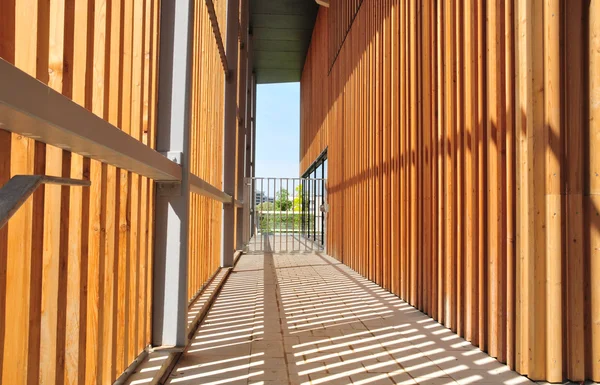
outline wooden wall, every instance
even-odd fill
[[[154,182],[144,177],[47,145],[0,130],[0,187],[16,174],[43,174],[92,180],[90,189],[49,186],[40,188],[0,232],[0,384],[111,384],[151,341],[153,235],[154,225]],[[0,57],[16,66],[151,147],[155,147],[160,0],[1,0],[0,5]],[[216,32],[225,42],[226,2],[214,2],[216,19],[221,31],[214,32],[205,0],[195,0],[194,22],[191,133],[191,172],[218,188],[222,188],[223,112],[225,75],[218,49]],[[192,298],[220,265],[222,203],[193,194],[191,198],[188,297]]]
[[[327,240],[329,253],[420,309],[519,372],[537,380],[560,381],[564,379],[600,381],[600,183],[600,67],[600,1],[532,0],[439,0],[364,0],[331,70],[324,59],[335,41],[336,13],[321,7],[303,74],[301,88],[301,170],[305,169],[323,149],[328,148],[330,213]]]
[[[329,97],[330,87],[326,86],[329,82],[327,69],[329,65],[327,48],[328,44],[327,8],[321,7],[313,33],[316,38],[312,42],[305,63],[300,86],[300,102],[301,125],[300,148],[301,159],[299,175],[303,174],[312,163],[321,153],[326,146],[328,136],[327,117],[330,108]]]
[[[16,174],[41,174],[90,179],[93,185],[88,189],[51,186],[40,188],[0,232],[0,383],[15,384],[111,383],[150,342],[150,332],[154,186],[149,179],[0,130],[0,185]],[[159,0],[114,1],[56,0],[41,2],[34,0],[3,0],[0,4],[0,56],[148,145],[154,147]]]
[[[151,180],[17,135],[0,130],[0,185],[16,174],[43,174],[90,179],[93,185],[88,189],[49,186],[38,190],[0,232],[0,382],[10,384],[111,383],[150,342],[151,292],[154,188]],[[0,56],[148,145],[154,147],[159,0],[106,1],[78,0],[2,0],[0,4]]]
[[[364,0],[348,0],[346,1],[332,1],[328,11],[331,15],[329,18],[330,22],[326,26],[327,30],[331,32],[328,38],[329,42],[328,47],[329,70],[333,66],[342,47],[356,15]]]
[[[151,321],[154,182],[138,175],[0,130],[0,186],[15,174],[41,174],[90,179],[93,185],[88,189],[49,186],[40,188],[0,232],[0,383],[21,384],[111,384],[151,341]],[[151,147],[155,144],[156,122],[159,0],[53,0],[42,2],[35,0],[2,0],[0,4],[0,56]],[[197,0],[195,22],[192,129],[192,172],[216,186],[221,187],[223,100],[224,75],[204,0]],[[219,266],[221,204],[193,194],[191,203],[190,270],[188,289],[190,298]],[[219,1],[216,6],[219,23],[225,24],[225,6]]]
[[[192,159],[191,172],[216,187],[222,189],[222,168],[225,73],[220,58],[216,39],[211,26],[209,15],[205,0],[195,0],[194,44],[192,88],[192,123],[191,127]],[[191,199],[190,237],[189,254],[188,298],[192,299],[207,280],[220,266],[222,203],[193,193]],[[215,1],[215,11],[222,37],[225,42],[226,2]]]

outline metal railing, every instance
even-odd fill
[[[234,166],[235,148],[237,87],[235,76],[237,72],[238,30],[237,2],[229,1],[226,26],[229,36],[226,53],[215,15],[213,0],[206,0],[221,60],[227,79],[226,90],[223,157],[225,163],[223,173],[223,190],[191,173],[191,101],[193,58],[194,2],[162,2],[160,8],[160,32],[156,102],[156,145],[160,152],[137,140],[100,117],[9,63],[0,58],[0,129],[20,135],[156,181],[156,194],[154,198],[154,221],[148,225],[154,227],[152,292],[146,294],[152,297],[152,344],[183,347],[187,342],[185,315],[187,314],[186,292],[189,271],[188,260],[190,233],[190,194],[200,194],[223,204],[221,263],[225,267],[233,258],[233,242],[227,242],[234,237],[233,207],[244,207],[244,202],[234,198]],[[5,184],[0,191],[0,227],[4,225],[41,183],[49,183],[67,185],[90,186],[89,181],[39,176],[17,176]]]
[[[246,179],[246,196],[251,209],[250,217],[248,218],[251,238],[247,248],[249,253],[262,253],[266,252],[283,253],[293,253],[319,251],[324,250],[324,238],[326,227],[326,195],[325,190],[326,180],[321,178],[283,178],[255,177]]]
[[[103,119],[9,63],[0,58],[0,129],[33,139],[148,178],[157,182],[157,198],[154,206],[163,205],[157,211],[161,213],[170,211],[164,209],[166,196],[186,196],[190,193],[200,194],[216,200],[228,206],[241,206],[242,202],[189,172],[185,166],[189,161],[181,151],[189,151],[188,143],[184,140],[179,141],[163,154],[142,143]],[[0,224],[5,225],[11,217],[40,184],[47,183],[87,186],[90,182],[42,176],[19,176],[4,185],[0,193]],[[177,227],[169,218],[156,219],[155,225],[162,237],[167,226],[174,227],[172,231],[177,242],[172,244],[183,244],[187,243],[188,208],[185,197],[177,208],[181,227]],[[170,317],[167,321],[156,322],[166,330],[175,330],[172,334],[178,336],[177,344],[184,344],[185,324],[177,325],[178,319]],[[170,280],[169,287],[184,293],[187,270],[183,269],[179,280]],[[156,244],[163,245],[160,250],[155,246],[155,260],[161,258],[173,240],[157,240]],[[163,139],[169,135],[169,129],[164,129],[158,134]],[[168,314],[172,311],[157,308],[154,314]],[[181,248],[182,252],[177,258],[186,260],[186,248]],[[178,313],[185,314],[186,308],[182,303],[177,309]],[[168,262],[162,268],[181,265]],[[177,133],[182,139],[187,137],[182,131]],[[170,334],[167,344],[175,344]],[[161,296],[178,295],[164,292]],[[182,76],[182,81],[187,81],[187,77]],[[166,341],[157,339],[160,344]],[[159,286],[156,280],[155,289]],[[176,89],[182,88],[177,84]],[[164,115],[172,114],[167,111]]]
[[[39,81],[4,60],[0,59],[0,103],[0,129],[16,133],[59,148],[144,176],[159,182],[181,182],[183,173],[179,160],[176,154],[168,157],[151,148]],[[193,192],[210,197],[224,203],[232,203],[234,198],[196,176],[192,176],[189,181]]]

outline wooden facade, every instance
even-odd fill
[[[192,124],[191,128],[192,158],[191,172],[214,186],[223,186],[223,165],[222,165],[225,76],[216,38],[210,20],[209,12],[205,0],[195,0],[194,60],[192,98]],[[190,268],[190,275],[188,279],[188,298],[192,299],[195,294],[220,266],[222,204],[208,197],[192,194],[191,199],[190,234],[194,234],[190,239],[188,257]],[[218,1],[214,2],[216,19],[220,26],[224,26],[226,18],[226,3]],[[222,41],[225,41],[225,35],[223,31]]]
[[[92,180],[90,189],[49,186],[40,187],[0,232],[0,384],[111,384],[151,341],[155,181],[0,129],[0,187],[16,174],[45,174]],[[36,78],[153,149],[156,138],[160,0],[49,0],[1,0],[0,5],[0,57]],[[224,72],[204,0],[196,0],[194,21],[194,56],[192,129],[192,172],[217,187],[222,186],[222,159]],[[191,233],[189,259],[188,293],[191,298],[220,265],[221,204],[193,194],[191,201]],[[225,24],[225,5],[217,1],[216,12],[218,23]]]
[[[325,148],[329,161],[329,204],[327,250],[333,256],[399,296],[519,372],[537,380],[559,381],[591,379],[600,382],[600,156],[600,2],[593,0],[575,1],[557,0],[439,0],[363,0],[345,37],[346,14],[344,1],[332,1],[329,9],[320,8],[301,82],[301,170],[305,170]]]

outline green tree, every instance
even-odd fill
[[[290,210],[293,206],[293,202],[289,200],[289,192],[285,189],[281,189],[276,195],[275,205],[275,209],[279,211],[286,211]]]
[[[302,210],[302,199],[303,189],[301,184],[295,188],[296,192],[295,197],[293,201],[293,211],[296,212],[301,212]]]
[[[271,202],[264,202],[257,205],[256,208],[259,211],[272,211],[275,209],[275,205]]]

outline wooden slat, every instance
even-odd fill
[[[88,227],[89,207],[86,203],[89,199],[89,189],[70,189],[69,216],[69,232],[68,239],[69,245],[67,275],[67,305],[65,349],[65,362],[64,383],[69,384],[81,383],[85,380],[86,338],[85,334],[86,328],[85,324],[87,317],[87,292],[84,288],[87,274],[87,231],[81,231],[81,226]],[[67,4],[67,20],[72,19],[72,26],[67,34],[72,43],[72,52],[66,56],[72,72],[72,87],[70,91],[73,101],[81,105],[86,105],[86,75],[88,67],[91,63],[87,61],[90,48],[88,44],[91,34],[91,28],[88,28],[88,1],[82,1],[74,4]],[[89,161],[78,155],[72,154],[71,159],[71,177],[81,179],[89,176]],[[73,31],[78,31],[80,39],[74,38]]]
[[[561,19],[562,12],[559,0],[545,0],[543,13],[544,19],[544,108],[545,118],[544,123],[545,163],[546,225],[546,331],[547,335],[546,370],[545,378],[552,382],[563,381],[563,342],[562,338],[563,318],[555,315],[563,313],[562,300],[562,259],[563,249],[562,224],[563,220],[562,205],[563,182],[562,184],[563,143],[564,139],[562,131],[561,110],[561,63],[560,59]]]
[[[116,368],[125,368],[130,364],[128,332],[131,322],[128,310],[128,302],[130,289],[128,285],[130,275],[131,225],[129,214],[130,187],[131,173],[125,170],[118,170],[119,186],[118,240],[117,293],[117,324],[126,326],[117,328],[116,337]],[[124,102],[121,112],[120,121],[120,127],[126,134],[131,134],[131,121],[132,109],[131,96],[132,92],[133,44],[133,33],[134,29],[133,16],[134,1],[129,1],[124,3],[121,9],[123,25],[121,51],[120,57],[122,69],[121,74],[122,93],[121,97]]]
[[[57,305],[59,292],[60,275],[60,271],[64,265],[61,250],[61,198],[62,188],[57,186],[51,187],[47,186],[45,190],[44,203],[45,210],[43,232],[43,259],[41,307],[39,381],[41,383],[51,383],[56,380],[58,371],[62,374],[62,369],[56,365],[65,359],[58,359],[62,352],[57,350],[56,342],[58,338],[58,315],[64,313],[64,309],[58,309]],[[64,0],[50,1],[46,10],[49,21],[48,48],[48,86],[62,93],[65,19],[65,5]],[[62,176],[63,162],[63,150],[47,145],[45,174],[52,176]]]
[[[463,35],[465,70],[465,104],[464,108],[465,128],[465,135],[464,142],[465,148],[465,243],[464,254],[465,260],[464,293],[465,317],[464,322],[465,338],[470,341],[476,341],[477,329],[476,311],[477,295],[478,249],[476,208],[477,210],[477,163],[476,150],[478,145],[477,140],[477,111],[476,43],[476,7],[475,0],[466,0],[464,12],[464,37]]]
[[[15,0],[6,1],[0,2],[0,56],[9,62],[14,64],[15,22]],[[0,185],[3,185],[10,180],[11,173],[10,169],[11,153],[11,134],[3,130],[0,130]],[[8,250],[8,227],[6,226],[0,229],[0,293],[7,293],[7,272]],[[5,330],[6,320],[6,306],[7,300],[6,295],[0,295],[0,331]],[[0,332],[0,363],[4,363],[4,358],[5,334]],[[4,375],[4,365],[0,369],[0,383]]]
[[[588,190],[584,192],[585,196],[584,212],[588,214],[585,225],[589,227],[589,239],[586,250],[589,260],[589,287],[587,291],[590,295],[589,318],[588,347],[586,360],[586,376],[596,381],[600,380],[600,280],[594,278],[600,274],[600,169],[600,156],[596,150],[600,144],[600,4],[596,2],[590,2],[588,13],[588,39],[589,43],[588,56],[589,107],[589,123],[587,155],[588,153],[589,174],[585,177],[589,180]]]
[[[565,137],[566,181],[566,263],[566,291],[565,296],[569,299],[566,304],[566,348],[567,377],[574,381],[582,381],[586,378],[585,369],[585,350],[584,317],[578,317],[577,314],[584,314],[584,282],[585,282],[583,212],[583,175],[581,171],[583,160],[584,102],[580,91],[584,83],[583,43],[584,39],[581,20],[583,16],[583,3],[576,2],[567,7],[563,6],[564,12],[564,24],[567,28],[565,38],[570,43],[565,48],[565,68],[567,76],[565,80],[566,93],[564,114],[565,118],[564,131],[570,133]]]
[[[12,218],[8,225],[6,260],[6,293],[4,330],[11,330],[4,336],[4,350],[11,353],[4,355],[2,380],[7,383],[20,384],[27,384],[28,378],[37,380],[37,373],[30,373],[28,364],[30,305],[30,275],[32,252],[32,224],[33,204],[32,200],[28,200]],[[15,2],[14,21],[14,64],[32,76],[36,76],[37,23],[31,23],[31,15],[37,15],[37,2],[33,1]],[[12,134],[11,138],[10,153],[10,175],[33,173],[34,151],[34,141]]]
[[[91,161],[90,170],[90,176],[91,184],[89,198],[89,224],[87,288],[86,353],[85,382],[92,382],[101,377],[101,352],[98,348],[100,344],[100,320],[102,315],[100,291],[101,277],[101,256],[104,240],[101,227],[102,213],[103,165],[96,161]],[[94,2],[93,23],[92,64],[92,81],[86,85],[90,89],[92,104],[92,112],[101,117],[104,113],[105,91],[106,7],[106,2]]]

